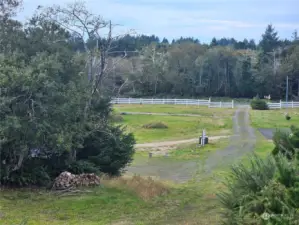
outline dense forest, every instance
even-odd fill
[[[200,97],[204,96],[235,97],[251,98],[257,95],[271,95],[271,99],[280,99],[285,97],[286,89],[286,76],[289,80],[289,98],[296,98],[299,94],[299,42],[296,30],[292,36],[292,40],[280,40],[274,26],[269,24],[257,45],[254,40],[237,41],[233,38],[212,39],[210,44],[201,44],[198,39],[182,37],[176,40],[168,41],[165,37],[162,41],[157,36],[133,35],[125,35],[115,40],[110,56],[109,64],[110,68],[105,84],[115,96],[129,96],[133,97],[154,96]],[[89,45],[95,46],[105,42],[105,40],[94,40],[88,39]],[[74,45],[77,51],[85,51],[78,43]]]

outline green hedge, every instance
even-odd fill
[[[269,109],[268,105],[266,101],[261,99],[256,98],[252,100],[250,106],[251,104],[251,108],[257,110],[269,110]]]

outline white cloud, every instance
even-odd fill
[[[128,1],[122,0],[99,0],[101,1],[92,0],[86,1],[88,6],[93,13],[101,14],[106,18],[125,26],[118,28],[117,32],[124,32],[125,30],[132,29],[139,33],[148,34],[154,34],[161,37],[176,38],[183,36],[193,36],[200,39],[210,39],[214,36],[219,37],[235,37],[236,39],[251,38],[258,39],[265,28],[274,19],[280,18],[280,22],[275,21],[274,25],[282,35],[281,36],[285,35],[295,29],[299,27],[299,20],[285,23],[284,19],[288,12],[294,13],[294,7],[290,7],[276,1],[262,0],[264,1],[250,0],[158,0],[132,0]],[[39,3],[34,0],[24,0],[24,6],[25,10],[23,14],[28,16],[30,13]],[[43,0],[42,5],[61,4],[73,1],[65,0]],[[185,7],[175,6],[179,3],[186,3]],[[287,0],[295,5],[297,0]],[[262,3],[266,4],[270,7],[263,7]],[[232,8],[235,4],[238,8]],[[259,8],[255,7],[259,4]]]

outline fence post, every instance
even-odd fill
[[[140,100],[140,104],[143,104],[143,101],[141,97]]]
[[[282,109],[282,101],[280,99],[280,109]]]
[[[234,100],[232,100],[232,108],[234,108]]]
[[[117,98],[117,104],[119,104],[119,98]]]
[[[185,105],[187,106],[187,98],[185,101]]]
[[[200,102],[198,98],[197,103],[198,107],[200,103]]]
[[[165,104],[165,99],[163,97],[163,104]]]
[[[152,104],[154,104],[154,101],[152,97]]]
[[[211,105],[211,97],[209,97],[208,104],[209,109]]]
[[[220,101],[220,108],[222,108],[222,101]]]
[[[294,108],[294,102],[292,100],[292,108]]]
[[[174,99],[175,101],[175,106],[176,104],[176,99]]]
[[[131,104],[131,98],[129,96],[129,104]]]

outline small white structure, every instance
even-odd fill
[[[205,129],[203,129],[202,134],[200,137],[200,145],[203,146],[208,143],[208,136],[206,136],[206,132]]]
[[[270,100],[271,98],[270,93],[268,96],[264,96],[264,99],[266,99]]]

